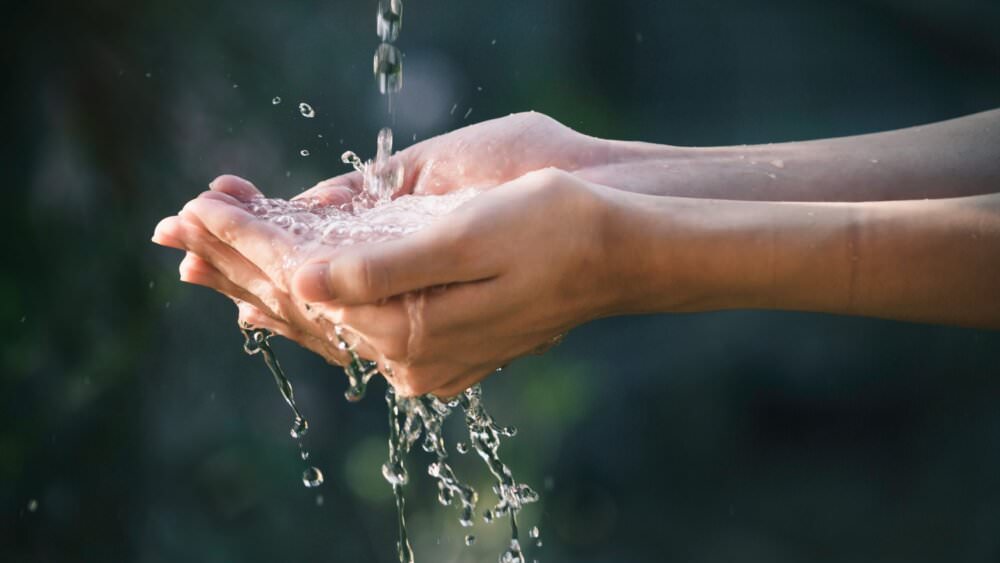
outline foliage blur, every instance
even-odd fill
[[[4,265],[0,274],[0,560],[9,562],[114,561],[158,562],[393,561],[395,530],[391,493],[379,474],[387,431],[380,384],[359,406],[344,403],[341,374],[290,343],[276,345],[313,427],[306,443],[328,479],[320,489],[305,490],[288,412],[260,360],[242,354],[233,305],[216,294],[177,282],[178,253],[150,244],[152,228],[224,171],[244,175],[272,194],[286,197],[345,169],[338,157],[347,147],[369,156],[384,113],[370,75],[376,1],[53,0],[5,4],[0,31],[3,83]],[[1000,333],[810,314],[729,312],[603,320],[581,328],[548,355],[518,362],[486,384],[486,400],[499,420],[522,430],[503,450],[516,474],[543,491],[543,502],[524,512],[524,525],[540,524],[545,547],[527,552],[541,561],[848,562],[998,561],[1000,555]],[[396,130],[402,145],[484,119],[533,108],[592,135],[685,145],[759,143],[861,133],[934,121],[1000,106],[1000,5],[990,0],[677,0],[456,2],[408,1],[399,44],[407,56]],[[477,545],[466,549],[453,510],[438,506],[425,476],[407,489],[418,561],[494,561],[506,526],[477,524]],[[458,470],[486,485],[483,467],[463,457]],[[296,115],[297,101],[310,101],[319,116],[309,121]]]

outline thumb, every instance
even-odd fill
[[[322,302],[334,300],[343,305],[353,305],[371,303],[397,295],[434,286],[473,281],[491,277],[495,274],[487,269],[475,248],[478,244],[474,237],[462,237],[453,224],[444,223],[440,228],[432,227],[400,239],[343,249],[328,260],[309,263],[296,271],[292,286],[295,294],[307,302]]]

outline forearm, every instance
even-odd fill
[[[622,253],[616,265],[629,275],[630,283],[620,302],[620,312],[697,311],[739,308],[796,310],[872,316],[904,320],[1000,328],[1000,194],[950,199],[869,203],[777,203],[720,201],[631,195],[615,207],[620,228],[611,230]]]
[[[1000,109],[944,122],[894,131],[859,136],[767,145],[708,148],[688,148],[619,141],[600,141],[601,164],[580,170],[576,173],[584,179],[633,192],[660,195],[760,201],[877,201],[968,196],[1000,191]]]

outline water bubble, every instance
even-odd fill
[[[315,111],[309,103],[303,102],[299,102],[299,110],[301,115],[306,118],[315,118]]]
[[[400,31],[402,22],[402,0],[379,0],[377,16],[377,33],[380,39],[385,42],[392,42],[397,39]]]
[[[311,466],[304,470],[302,477],[303,483],[307,488],[314,488],[319,486],[323,483],[324,479],[323,473],[316,467]]]
[[[276,105],[280,104],[282,100],[281,97],[277,96],[274,96],[271,101],[272,105]]]
[[[465,536],[465,545],[467,546],[471,546],[475,543],[476,539],[475,535],[470,534]]]
[[[308,432],[309,427],[308,422],[306,419],[300,417],[296,417],[290,430],[290,434],[292,438],[300,439],[305,436]]]
[[[381,43],[376,51],[373,60],[373,72],[378,82],[379,90],[381,94],[394,93],[400,91],[402,87],[402,56],[398,48],[388,43]]]

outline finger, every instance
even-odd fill
[[[363,178],[360,172],[355,171],[322,181],[315,186],[294,197],[293,200],[302,199],[322,199],[326,193],[333,189],[342,190],[346,189],[350,193],[350,197],[361,192],[363,185]]]
[[[231,281],[221,272],[202,258],[192,253],[188,253],[182,261],[179,267],[181,281],[210,288],[219,292],[231,298],[247,303],[276,321],[280,321],[279,317],[259,298]]]
[[[310,189],[307,197],[305,192],[296,197],[292,200],[312,200],[322,206],[338,207],[350,203],[357,194],[348,187],[340,185]]]
[[[241,201],[247,201],[259,197],[263,197],[263,194],[250,182],[237,176],[231,175],[223,175],[218,177],[209,184],[211,190],[227,194]]]
[[[151,239],[154,243],[167,247],[186,250],[180,236],[180,218],[176,216],[170,216],[160,221],[155,228],[154,233]]]
[[[371,303],[410,291],[438,285],[478,280],[494,275],[475,248],[475,242],[461,234],[464,229],[451,223],[436,227],[432,227],[400,239],[354,247],[337,249],[328,260],[311,262],[297,271],[292,282],[293,291],[306,302],[322,302],[334,300],[343,305]]]
[[[223,278],[220,272],[213,266],[193,253],[188,252],[179,265],[180,280],[185,282],[215,288],[220,284],[214,283]]]
[[[182,245],[220,272],[222,277],[238,289],[245,291],[243,297],[274,317],[279,319],[280,301],[277,297],[272,280],[255,265],[231,248],[220,241],[199,224],[182,218],[179,222],[178,234]],[[237,292],[223,291],[231,296]]]
[[[244,257],[267,275],[280,287],[284,285],[284,262],[286,256],[292,256],[290,235],[277,226],[253,216],[241,207],[215,199],[199,197],[186,205],[181,213],[181,217],[201,225],[216,238]]]

